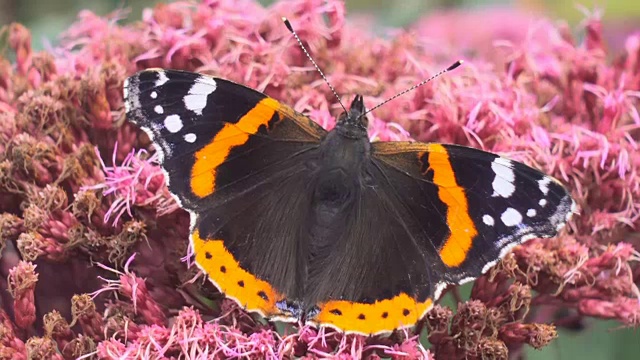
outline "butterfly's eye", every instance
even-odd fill
[[[363,115],[359,116],[356,122],[364,129],[368,129],[368,124],[369,122],[367,117],[364,113]]]
[[[337,123],[340,124],[350,122],[351,119],[350,118],[348,113],[344,112],[342,112],[339,116],[337,120]]]

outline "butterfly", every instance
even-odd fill
[[[275,320],[298,321],[334,328],[344,332],[369,335],[384,333],[416,324],[432,307],[448,284],[460,284],[473,280],[495,265],[511,248],[530,239],[555,236],[576,210],[575,202],[559,181],[519,162],[473,148],[447,144],[410,142],[371,142],[367,133],[368,122],[363,97],[357,94],[348,109],[339,115],[335,127],[329,132],[308,117],[258,91],[224,79],[191,72],[163,69],[145,69],[128,78],[124,85],[126,117],[147,133],[156,147],[170,192],[191,217],[190,240],[198,266],[221,292],[247,310]]]

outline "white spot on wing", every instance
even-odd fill
[[[157,105],[154,107],[154,111],[158,114],[163,114],[164,112],[164,110],[162,106],[158,105]]]
[[[522,215],[516,209],[510,208],[508,208],[502,213],[501,218],[502,222],[507,226],[514,226],[519,224],[522,220]]]
[[[569,211],[566,216],[566,220],[567,222],[570,221],[571,218],[574,213],[577,214],[577,205],[573,199],[571,199],[570,213]]]
[[[194,112],[199,115],[202,115],[202,110],[206,107],[207,103],[208,96],[216,90],[217,86],[215,80],[209,77],[205,76],[200,76],[196,81],[190,89],[188,93],[184,98],[184,103],[186,108]]]
[[[545,199],[540,199],[542,200],[538,200],[540,201],[538,202],[541,207],[545,207],[547,203],[547,200]]]
[[[193,143],[195,142],[197,138],[195,134],[193,133],[189,133],[185,135],[184,136],[184,140],[189,143]]]
[[[124,82],[123,89],[123,94],[125,101],[128,97],[128,91],[129,81],[127,78]]]
[[[494,218],[489,215],[484,215],[483,218],[482,217],[484,223],[489,226],[493,226],[494,224]]]
[[[164,121],[164,125],[167,130],[172,133],[176,133],[182,129],[183,125],[182,121],[179,115],[170,115],[166,117]]]
[[[525,214],[529,217],[533,217],[537,215],[537,213],[535,209],[528,209],[527,213]]]
[[[551,180],[549,177],[546,177],[538,181],[539,188],[541,192],[545,195],[547,195],[549,191],[548,185],[550,184]]]
[[[154,92],[151,92],[150,96],[152,99],[156,99],[158,95],[156,91],[152,91]]]
[[[155,83],[155,86],[159,87],[166,83],[169,80],[164,71],[158,71],[157,70],[158,78]]]
[[[492,196],[500,196],[505,198],[509,198],[513,194],[515,190],[515,186],[513,183],[515,180],[515,176],[514,172],[512,168],[512,163],[507,159],[498,157],[494,160],[491,165],[492,169],[496,175],[492,185],[494,192]]]
[[[436,301],[441,297],[442,293],[447,286],[447,283],[443,282],[438,282],[435,287],[434,296],[434,301]]]

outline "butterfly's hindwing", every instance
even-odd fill
[[[306,189],[309,179],[304,167],[298,167],[289,162],[290,171],[281,172],[255,187],[238,194],[221,207],[211,207],[200,213],[195,221],[192,241],[196,256],[196,261],[201,268],[225,295],[234,299],[247,310],[257,311],[266,316],[297,319],[296,314],[286,314],[280,306],[289,299],[301,298],[304,252],[302,247],[306,244],[303,237],[310,204]]]

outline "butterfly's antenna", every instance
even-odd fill
[[[320,74],[331,90],[341,106],[346,113],[349,113],[341,101],[341,99],[335,90],[319,67],[313,59],[307,50],[304,46],[301,40],[297,34],[292,27],[291,23],[289,21],[286,17],[281,17],[285,25],[295,38],[305,54],[312,63],[316,69]]]
[[[458,60],[447,68],[439,72],[427,79],[399,93],[391,97],[375,106],[361,115],[359,116],[362,117],[385,104],[397,98],[402,95],[411,91],[427,83],[445,73],[453,70],[460,66],[464,61],[462,60]]]

